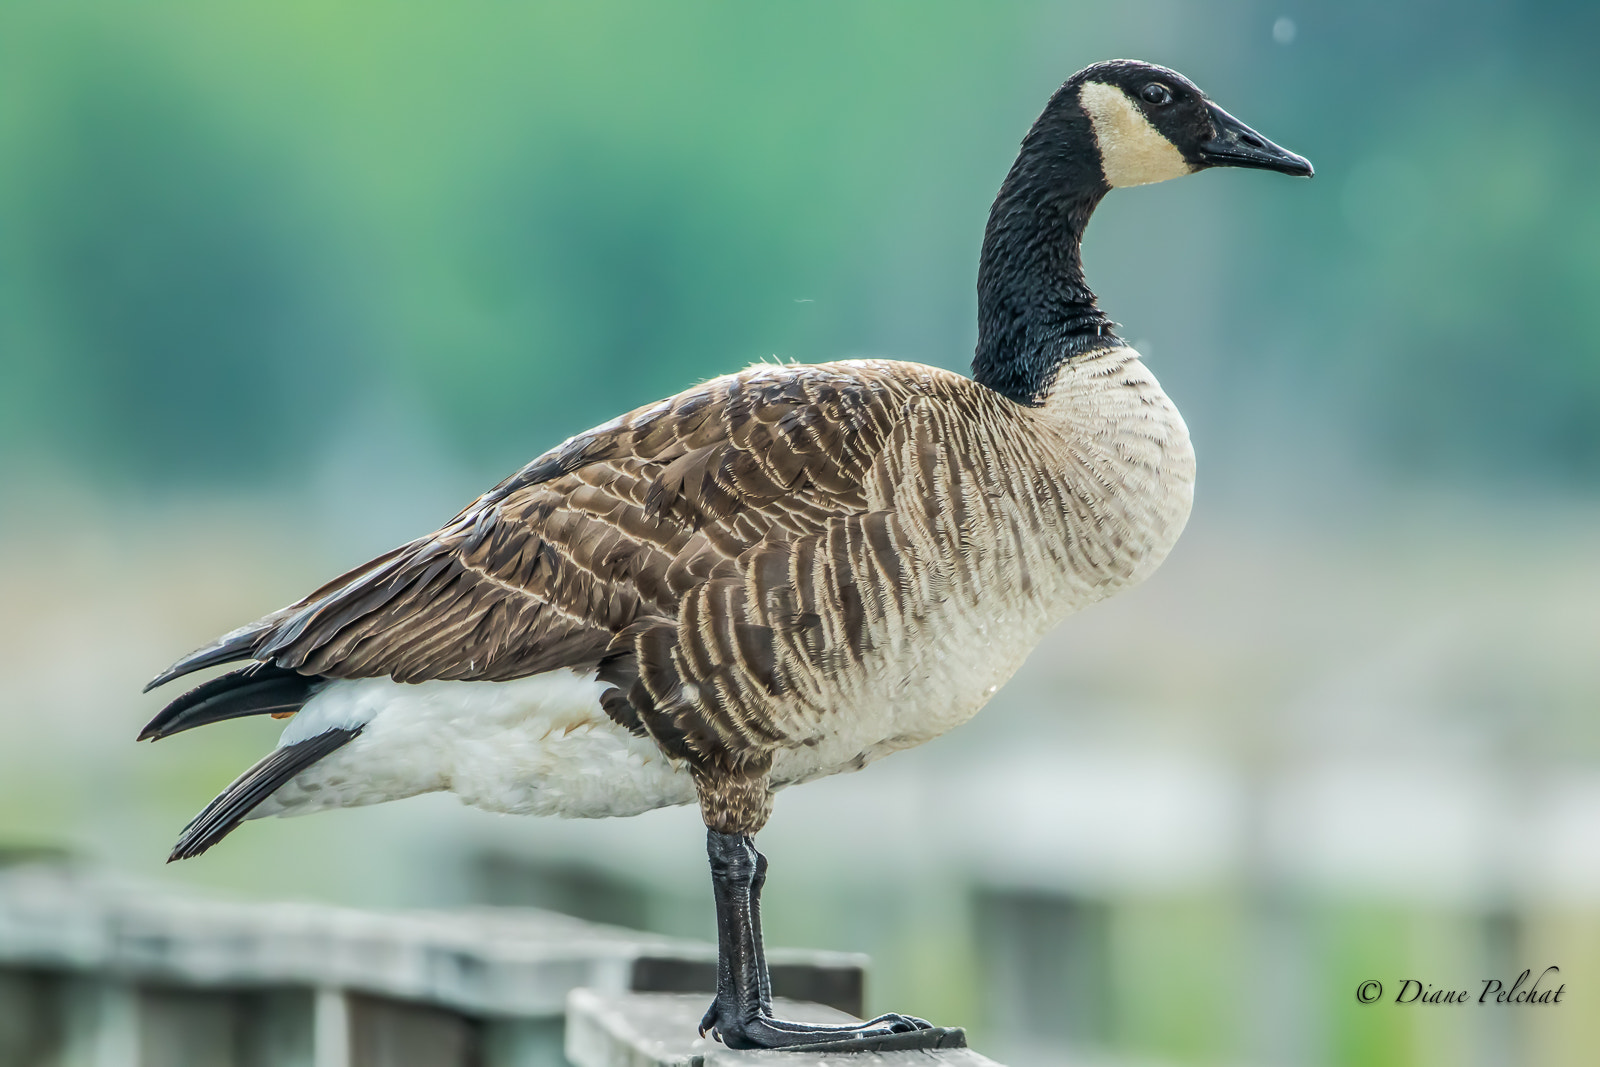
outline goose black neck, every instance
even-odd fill
[[[1081,237],[1092,213],[1107,190],[1090,121],[1077,102],[1075,86],[1063,87],[1030,132],[992,207],[983,245],[978,278],[979,334],[973,367],[974,379],[1022,405],[1041,405],[1063,363],[1076,355],[1120,343],[1085,282],[1081,259]]]

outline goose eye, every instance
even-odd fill
[[[1154,82],[1146,85],[1141,92],[1141,96],[1146,102],[1156,105],[1165,105],[1172,102],[1173,97],[1169,88],[1162,83]]]

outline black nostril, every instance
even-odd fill
[[[1254,148],[1261,149],[1265,148],[1265,143],[1263,139],[1253,133],[1243,131],[1240,135],[1240,140],[1245,144]]]

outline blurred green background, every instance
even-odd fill
[[[185,818],[272,741],[271,724],[239,722],[151,749],[130,740],[160,701],[136,690],[179,653],[436,524],[533,454],[606,417],[755,360],[879,355],[965,369],[975,340],[975,261],[989,204],[1023,134],[1054,87],[1087,62],[1124,54],[1177,67],[1239,117],[1317,164],[1314,182],[1227,171],[1110,196],[1085,241],[1089,280],[1189,419],[1202,466],[1192,533],[1147,590],[1073,621],[981,720],[880,775],[780,800],[797,828],[774,863],[772,937],[876,954],[876,1005],[974,1025],[988,1050],[1017,1064],[1049,1063],[1062,1047],[1171,1063],[1578,1063],[1600,1050],[1593,999],[1536,1019],[1460,1014],[1458,1022],[1354,1004],[1354,982],[1401,971],[1438,982],[1555,961],[1600,979],[1600,512],[1600,125],[1591,82],[1600,57],[1600,7],[1590,3],[1435,2],[503,3],[0,3],[0,843],[59,846],[151,874]],[[381,904],[550,902],[676,932],[708,933],[697,837],[679,812],[647,825],[679,842],[680,865],[625,828],[493,822],[434,800],[249,828],[173,876],[253,891]],[[1004,761],[1007,717],[1059,726],[1059,745],[1111,782],[1077,817],[1120,831],[1110,796],[1153,758],[1151,795],[1200,766],[1223,794],[1215,860],[1148,877],[1094,852],[1045,873],[1001,874],[981,850],[901,883],[827,863],[828,796],[889,805],[914,768],[925,800],[983,750]],[[1466,805],[1460,848],[1385,880]],[[1347,826],[1343,790],[1382,798]],[[996,997],[1029,974],[1040,1004]]]

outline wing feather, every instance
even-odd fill
[[[562,444],[486,493],[438,531],[357,567],[304,599],[179,661],[153,684],[217,663],[247,658],[322,677],[390,676],[403,682],[436,679],[504,680],[561,667],[594,669],[640,632],[634,624],[675,625],[693,591],[713,582],[744,587],[744,558],[767,542],[821,537],[804,555],[825,557],[843,575],[851,574],[850,534],[830,524],[868,509],[868,474],[914,390],[886,364],[754,367],[631,413]],[[730,631],[722,651],[765,688],[779,684],[772,626],[753,621],[754,630]],[[625,668],[675,701],[681,697],[673,643],[652,639],[643,669]],[[859,596],[847,589],[841,635],[854,657],[862,652],[865,614]],[[810,575],[796,575],[800,584],[787,599],[788,624],[802,624],[815,598],[803,588]],[[786,550],[762,559],[763,585],[805,564]],[[891,550],[873,526],[866,542],[887,569]],[[699,608],[719,615],[736,607],[706,603]]]

